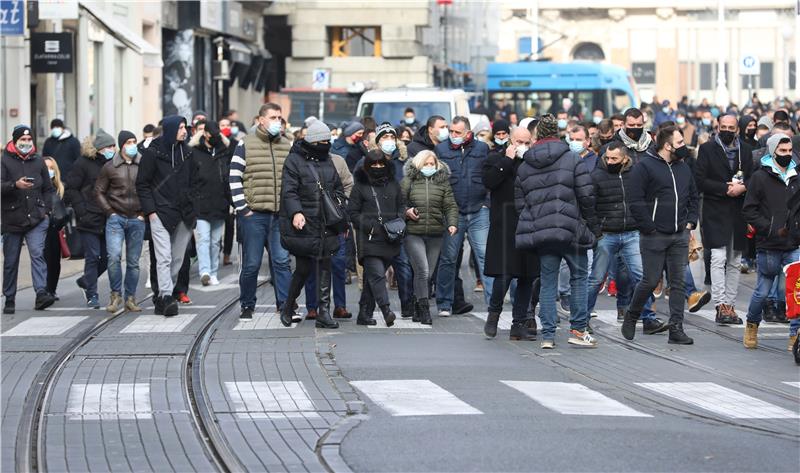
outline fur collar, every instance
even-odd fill
[[[446,163],[439,161],[439,169],[431,178],[431,182],[435,184],[443,184],[449,182],[449,178],[451,173],[449,167]],[[426,179],[418,168],[412,164],[412,160],[407,160],[404,166],[404,175],[411,181]]]
[[[369,185],[373,185],[368,175],[362,166],[357,166],[353,173],[355,181],[359,183]],[[388,171],[388,182],[395,180],[395,167],[390,161],[386,167]]]

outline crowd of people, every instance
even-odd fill
[[[98,280],[107,270],[110,289],[107,311],[141,311],[136,298],[144,240],[149,241],[149,284],[156,315],[176,316],[181,304],[191,304],[188,292],[193,257],[201,285],[217,285],[220,265],[229,264],[234,236],[241,246],[239,281],[240,319],[253,319],[257,301],[257,282],[265,249],[280,322],[286,327],[308,317],[320,328],[338,329],[338,319],[350,318],[344,287],[356,280],[361,288],[356,324],[373,326],[376,306],[388,327],[396,320],[388,290],[398,289],[400,316],[421,324],[474,310],[466,299],[460,269],[466,255],[488,310],[484,333],[494,339],[507,295],[512,301],[510,340],[541,340],[541,348],[554,349],[558,312],[569,316],[569,344],[596,347],[590,320],[600,293],[614,294],[623,338],[634,339],[639,318],[645,335],[667,332],[669,344],[693,344],[683,329],[684,309],[695,312],[713,300],[718,325],[746,323],[744,346],[756,348],[760,321],[786,322],[782,266],[800,260],[800,140],[790,103],[770,109],[755,101],[741,109],[720,110],[707,105],[673,110],[667,100],[659,110],[632,108],[607,118],[601,110],[577,112],[573,108],[518,121],[500,110],[491,121],[472,125],[467,117],[430,116],[421,124],[410,107],[397,125],[365,118],[330,126],[312,117],[291,134],[279,104],[265,103],[249,129],[231,111],[216,120],[199,111],[190,119],[172,115],[144,128],[142,137],[123,129],[114,137],[102,128],[81,143],[59,119],[53,120],[41,154],[30,126],[17,125],[2,154],[3,313],[14,314],[18,268],[23,240],[30,255],[36,310],[43,310],[56,302],[61,260],[66,247],[65,224],[77,230],[86,264],[78,283],[90,308],[101,308]],[[740,273],[757,270],[757,284],[748,307],[736,309]],[[696,284],[688,262],[702,259],[705,265],[705,284]],[[659,320],[654,307],[661,294],[668,294],[669,319]],[[790,345],[796,341],[800,319],[791,319]],[[305,292],[306,314],[297,314],[301,292]]]

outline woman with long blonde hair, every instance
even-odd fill
[[[59,234],[66,223],[66,211],[62,200],[64,195],[64,186],[61,180],[61,173],[57,163],[53,157],[45,157],[45,163],[48,169],[51,181],[56,190],[53,198],[52,209],[49,218],[49,225],[45,240],[44,256],[47,268],[46,288],[47,292],[53,295],[59,301],[56,291],[61,271],[61,251],[60,238]]]

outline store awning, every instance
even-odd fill
[[[160,59],[161,51],[149,43],[140,35],[133,31],[124,24],[115,18],[111,13],[107,12],[91,2],[80,2],[80,6],[83,12],[87,13],[102,26],[106,29],[107,32],[135,52],[145,57],[147,64],[153,67],[154,61],[157,57],[158,68],[162,64]]]
[[[225,41],[227,44],[231,54],[231,60],[235,63],[239,63],[249,65],[251,62],[253,54],[253,49],[245,43],[230,38],[226,38]]]

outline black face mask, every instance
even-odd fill
[[[753,130],[749,130],[745,131],[745,136],[749,139],[754,139],[755,135],[757,130],[755,129],[751,129]]]
[[[370,166],[366,170],[369,177],[372,181],[381,181],[385,180],[388,176],[388,169],[386,166],[378,168]]]
[[[674,150],[673,153],[674,158],[678,161],[682,161],[689,157],[689,151],[688,147],[685,145],[681,147]]]
[[[642,135],[644,131],[643,127],[639,127],[641,128],[626,128],[625,131],[626,135],[633,140],[638,142]]]
[[[792,159],[792,155],[791,154],[785,155],[779,155],[775,154],[774,158],[777,164],[782,167],[785,168],[790,164]]]
[[[613,137],[613,134],[612,137],[608,138],[599,137],[599,141],[602,146],[612,141]]]
[[[720,140],[726,145],[730,145],[733,141],[734,140],[736,135],[734,131],[720,131],[719,134]]]
[[[316,159],[320,159],[328,156],[331,147],[330,143],[309,143],[304,141],[301,146],[308,152],[309,156]]]
[[[622,169],[623,165],[622,163],[619,163],[615,164],[607,164],[608,171],[613,174],[619,174]]]

